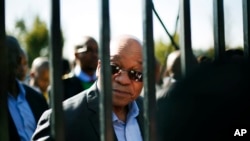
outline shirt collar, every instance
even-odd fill
[[[25,98],[26,94],[25,90],[23,86],[19,80],[16,80],[17,82],[18,87],[20,91],[19,93],[22,98]]]
[[[139,114],[139,109],[137,103],[134,101],[132,102],[128,105],[129,109],[129,111],[127,115],[127,121],[133,118],[136,118]],[[118,121],[120,121],[114,112],[112,112],[112,120],[113,122]]]
[[[20,101],[21,100],[25,99],[26,95],[25,89],[24,88],[20,81],[16,79],[17,89],[18,87],[19,92],[17,98],[18,96],[18,100],[20,97]],[[8,94],[11,96],[13,95]]]
[[[90,76],[83,71],[81,69],[79,65],[77,65],[76,67],[75,65],[74,72],[74,73],[81,81],[88,82],[95,80],[96,80],[97,76],[96,78],[95,72],[92,76]]]

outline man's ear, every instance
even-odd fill
[[[78,53],[74,53],[75,59],[78,58]]]
[[[100,76],[100,72],[101,64],[101,60],[99,59],[97,64],[96,75],[98,78]]]
[[[35,72],[33,71],[30,72],[30,77],[33,78],[35,77]]]

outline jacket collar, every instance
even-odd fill
[[[89,118],[96,131],[98,135],[101,135],[100,132],[99,110],[99,97],[100,93],[97,87],[97,83],[96,82],[88,89],[87,96],[87,100],[88,106],[91,111],[93,111],[94,112],[90,113]],[[139,97],[136,101],[137,104],[139,109],[139,116],[138,114],[137,119],[140,128],[141,134],[142,132],[142,136],[144,139],[143,128],[144,130],[143,125],[143,102],[141,97]],[[117,141],[117,138],[115,134],[114,129],[113,130],[114,136],[114,140]]]

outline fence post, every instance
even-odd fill
[[[153,10],[153,5],[152,0],[144,0],[143,3],[143,13],[142,11],[143,17],[143,73],[144,93],[144,116],[143,114],[144,120],[144,140],[147,141],[155,141],[156,139],[156,133],[155,128],[156,124],[155,117],[155,88],[155,75],[151,75],[156,73],[155,72],[155,63],[154,50],[153,29],[153,18],[152,14]]]
[[[192,50],[191,31],[191,27],[190,10],[190,0],[180,0],[180,24],[181,28],[180,33],[180,42],[181,60],[181,67],[182,75],[184,76],[192,69],[194,61],[193,51]]]
[[[223,0],[214,0],[213,3],[213,16],[214,22],[213,20],[214,26],[213,24],[214,30],[214,41],[215,57],[215,61],[219,62],[223,60],[225,55],[225,41],[224,24],[224,13]]]
[[[110,39],[110,29],[109,8],[109,0],[101,0],[100,3],[100,32],[100,49],[99,54],[101,62],[101,73],[102,77],[101,83],[100,102],[99,106],[100,110],[100,125],[101,141],[113,141],[114,139],[113,135],[112,118],[112,103],[111,82],[111,78],[110,57],[110,53],[109,49]]]
[[[7,54],[7,49],[5,45],[6,36],[5,27],[5,0],[0,0],[0,69],[0,111],[0,140],[3,141],[9,141],[8,124],[8,115],[7,96],[7,85],[8,68],[7,59],[8,61]]]
[[[49,50],[50,48],[50,69],[51,90],[51,94],[50,99],[52,109],[53,109],[52,113],[51,128],[51,133],[53,138],[57,141],[64,141],[64,120],[62,108],[62,103],[63,97],[62,92],[63,94],[62,85],[62,74],[61,70],[62,66],[62,36],[60,26],[60,0],[52,0],[51,3],[51,9],[52,13],[51,18],[51,24],[50,37],[51,37]]]
[[[249,61],[250,61],[250,36],[249,37],[250,29],[249,25],[250,21],[250,17],[249,19],[250,13],[250,2],[248,0],[244,0],[242,1],[243,7],[243,27],[244,43],[244,55],[246,60]]]

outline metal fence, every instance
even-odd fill
[[[153,69],[155,64],[154,55],[153,24],[153,7],[152,0],[143,0],[143,44],[144,48],[143,52],[144,56],[143,64],[144,84],[145,97],[144,102],[144,128],[144,137],[145,141],[152,141],[156,140],[154,126],[156,122],[154,117],[155,107],[151,105],[155,105],[155,82]],[[51,81],[52,89],[52,94],[51,107],[53,108],[52,121],[52,135],[59,141],[63,141],[64,137],[59,135],[64,135],[64,125],[62,113],[62,96],[59,94],[62,93],[61,71],[60,59],[63,55],[55,52],[61,52],[62,48],[62,44],[60,22],[60,0],[51,0],[51,17],[52,17],[50,25],[50,53],[52,83]],[[6,34],[5,29],[5,0],[0,0],[0,77],[0,141],[8,141],[7,103],[7,98],[6,91],[7,86],[6,82],[7,78],[8,68],[6,51],[4,47]],[[182,71],[184,75],[191,69],[190,62],[193,54],[192,50],[191,31],[190,4],[190,0],[180,0],[180,24],[181,28],[180,39],[181,61]],[[105,86],[102,92],[100,103],[102,107],[100,111],[101,131],[101,141],[107,141],[113,138],[112,128],[111,115],[111,85],[109,77],[111,75],[110,68],[106,67],[105,71],[101,72],[103,79],[101,80]],[[213,0],[213,17],[215,60],[219,61],[223,59],[225,52],[224,18],[223,0]],[[100,0],[100,19],[101,23],[100,32],[100,48],[99,55],[103,65],[101,66],[109,66],[109,49],[110,31],[109,8],[109,0]],[[250,52],[249,46],[250,44],[250,29],[249,25],[250,9],[250,1],[246,0],[242,0],[243,13],[244,52],[245,60],[249,60]]]

